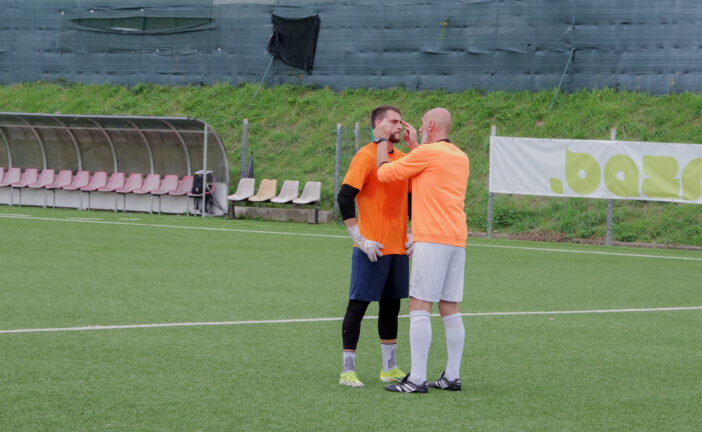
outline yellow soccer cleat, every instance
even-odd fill
[[[406,374],[396,367],[386,372],[381,369],[380,376],[380,381],[383,383],[398,383],[404,378]]]
[[[364,385],[357,376],[356,371],[347,371],[349,372],[344,372],[340,374],[339,384],[348,386],[356,388],[363,387]]]

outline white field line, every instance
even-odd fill
[[[132,226],[194,230],[228,232],[290,236],[332,238],[348,240],[349,236],[341,235],[306,233],[299,233],[272,231],[238,229],[232,228],[198,227],[174,225],[153,224],[82,219],[71,218],[69,219],[38,217],[19,215],[0,214],[0,218],[23,219],[62,222],[87,223]],[[593,255],[616,256],[642,258],[665,259],[695,261],[702,261],[702,258],[694,257],[668,256],[598,251],[576,250],[519,246],[478,244],[468,243],[467,247],[480,247],[510,249],[545,252],[587,254]]]
[[[208,326],[221,326],[244,325],[301,323],[325,322],[334,321],[342,321],[343,317],[266,320],[208,322],[157,323],[147,324],[68,327],[0,330],[0,334],[27,333],[60,332],[129,329]],[[471,317],[510,316],[551,315],[586,314],[624,313],[647,312],[662,312],[679,311],[702,310],[702,305],[692,307],[639,308],[588,310],[558,311],[538,311],[504,312],[461,313],[462,316]],[[377,316],[366,316],[365,319],[377,319]],[[410,315],[400,315],[401,318],[408,318]],[[439,316],[439,314],[432,314],[431,316]]]
[[[32,216],[27,214],[19,214],[5,213],[7,214],[3,214],[2,216],[10,218],[32,218]]]

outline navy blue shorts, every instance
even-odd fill
[[[376,263],[371,262],[365,253],[355,246],[353,249],[349,298],[353,300],[366,301],[378,301],[382,298],[390,298],[394,299],[407,298],[409,294],[409,261],[406,255],[390,255],[379,257]]]

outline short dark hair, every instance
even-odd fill
[[[396,112],[401,115],[400,110],[396,107],[388,105],[379,106],[372,111],[370,119],[371,125],[371,129],[375,129],[375,120],[382,120],[385,116],[386,112],[390,110]]]

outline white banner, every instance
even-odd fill
[[[519,138],[491,136],[490,144],[489,191],[495,193],[638,200],[649,200],[691,203],[702,203],[702,145],[621,141]]]

